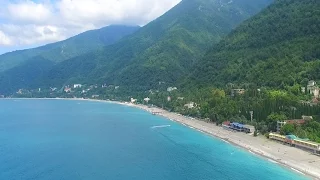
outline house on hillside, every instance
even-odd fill
[[[64,88],[64,92],[69,93],[71,92],[71,88],[69,86],[65,86]]]
[[[231,92],[231,96],[239,95],[243,95],[245,93],[245,89],[232,89]]]
[[[307,92],[314,96],[314,98],[319,98],[319,93],[320,95],[319,91],[320,93],[320,89],[317,85],[316,82],[312,80],[313,81],[309,81],[307,87]]]
[[[79,88],[83,87],[82,86],[81,84],[74,84],[73,87],[74,89]]]
[[[307,120],[308,122],[307,118],[305,119],[295,119],[291,120],[277,121],[277,132],[280,132],[281,129],[284,125],[289,124],[294,124],[301,125],[305,123]]]
[[[184,105],[184,107],[187,107],[188,109],[192,109],[196,107],[196,103],[192,102],[188,102],[190,103]]]
[[[177,90],[177,87],[168,87],[167,90],[169,92],[171,92]]]

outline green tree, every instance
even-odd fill
[[[280,133],[280,134],[284,135],[293,134],[295,132],[295,128],[293,124],[286,124],[281,128]]]
[[[267,118],[267,122],[268,130],[271,131],[276,131],[277,125],[277,121],[282,121],[288,119],[286,115],[282,112],[278,113],[271,113]]]

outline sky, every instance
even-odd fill
[[[138,25],[142,26],[162,15],[164,13],[180,2],[182,0],[0,0],[0,54],[11,51],[35,47],[53,42],[60,41],[85,31],[95,29],[114,24],[120,25]]]

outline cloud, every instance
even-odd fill
[[[6,43],[13,46],[25,45],[44,44],[61,40],[80,33],[87,30],[94,29],[113,24],[134,25],[144,25],[158,17],[180,2],[182,0],[55,0],[32,0],[16,0],[13,2],[0,2],[0,31],[1,43],[6,37]]]
[[[7,46],[12,45],[12,42],[10,38],[5,34],[1,31],[0,32],[0,46]]]
[[[7,9],[8,14],[10,19],[14,21],[18,21],[22,23],[39,23],[47,21],[52,15],[52,13],[49,7],[44,4],[39,3],[39,4],[29,0],[26,1],[18,3],[8,4]]]

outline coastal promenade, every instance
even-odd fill
[[[162,109],[155,107],[149,107],[144,105],[140,105],[123,103],[118,103],[120,104],[134,107],[142,109],[151,113],[154,112],[158,112],[154,115],[162,116],[173,121],[175,121],[213,136],[217,137],[226,142],[243,148],[252,153],[263,157],[274,163],[277,163],[293,170],[299,173],[304,174],[316,180],[320,180],[320,157],[312,154],[309,152],[305,151],[276,142],[268,139],[264,137],[256,137],[243,133],[231,131],[226,130],[214,124],[188,117],[183,116],[179,114],[166,111]]]

